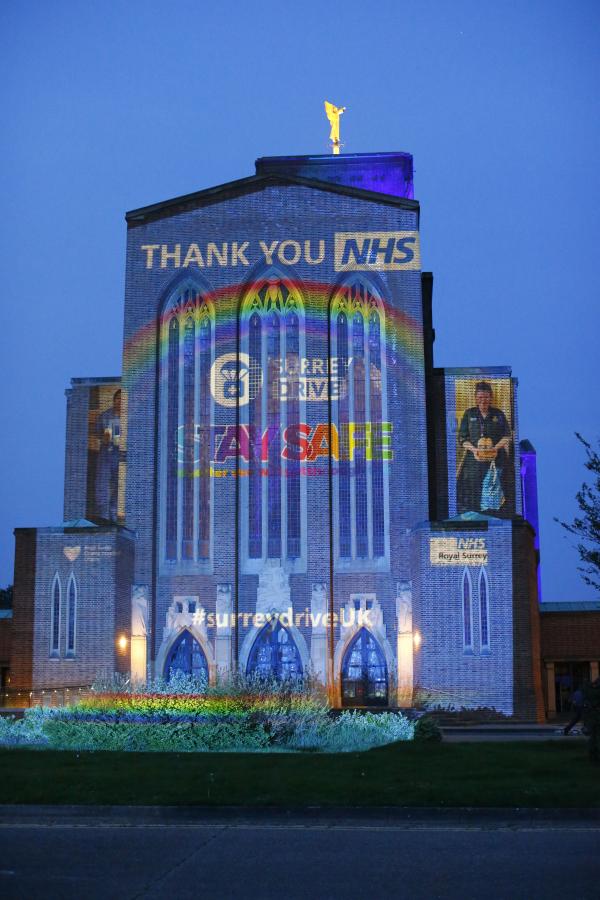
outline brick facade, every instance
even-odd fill
[[[0,612],[6,612],[5,616],[0,615],[0,669],[8,669],[10,665],[10,651],[12,640],[12,610],[1,610]]]
[[[542,660],[551,660],[555,661],[566,660],[600,660],[600,610],[588,611],[579,610],[554,612],[544,611],[542,605],[541,622],[541,654]]]
[[[342,161],[299,163],[261,161],[257,177],[128,214],[123,379],[74,379],[67,395],[67,441],[65,475],[65,523],[56,529],[17,529],[13,686],[86,684],[102,671],[127,671],[129,658],[117,650],[117,637],[134,638],[153,674],[166,674],[169,653],[186,628],[200,645],[210,673],[247,665],[262,629],[252,617],[293,612],[285,637],[294,645],[303,670],[327,682],[331,703],[342,704],[342,676],[361,628],[348,622],[349,613],[371,613],[370,637],[386,672],[386,704],[491,707],[506,715],[539,716],[535,554],[520,513],[515,383],[509,368],[433,370],[432,277],[418,265],[419,208],[407,181],[413,161],[406,154],[374,161],[380,193],[351,186],[370,159]],[[281,514],[279,551],[250,552],[249,482],[239,474],[242,457],[239,441],[231,463],[211,471],[208,555],[197,554],[201,522],[198,480],[187,481],[185,447],[190,445],[194,467],[203,384],[185,388],[186,367],[198,348],[199,297],[210,311],[212,367],[228,354],[237,362],[248,352],[244,305],[258,284],[274,298],[282,284],[298,298],[299,360],[319,362],[329,392],[335,345],[347,326],[355,369],[348,360],[340,382],[360,426],[391,422],[390,452],[377,470],[363,446],[346,471],[334,456],[331,423],[343,423],[342,400],[320,393],[301,402],[302,421],[312,434],[323,425],[329,445],[300,480],[301,531],[298,551],[285,553],[288,508],[281,509],[279,495],[264,506],[260,527],[269,535],[273,517]],[[510,428],[510,470],[501,474],[514,495],[497,516],[460,515],[457,506],[457,432],[464,409],[456,407],[457,383],[467,384],[470,404],[481,378],[503,391]],[[211,428],[221,434],[249,423],[247,406],[217,401],[211,373]],[[481,547],[479,562],[431,562],[440,537],[460,548]],[[119,515],[92,500],[100,482],[110,491],[118,466]],[[72,577],[77,583],[76,650],[69,650],[69,588]],[[123,386],[119,426],[110,423],[109,394]],[[61,580],[60,647],[56,647],[54,583]],[[274,377],[263,348],[259,367],[262,379]],[[356,264],[346,265],[342,251],[349,238]],[[347,304],[334,323],[332,310],[341,295]],[[340,498],[346,489],[352,494],[345,520]],[[173,345],[165,323],[176,320],[178,330]],[[315,613],[333,616],[333,624],[315,624]],[[234,625],[219,625],[217,614],[232,615]],[[187,321],[196,337],[185,345]],[[192,378],[199,378],[200,364],[192,362]],[[370,500],[382,483],[380,504]]]
[[[540,618],[537,588],[537,562],[533,530],[527,522],[522,521],[513,524],[513,646],[515,692],[514,696],[515,712],[521,718],[543,721],[544,713],[540,648]]]
[[[133,562],[133,542],[131,533],[117,527],[16,529],[17,566],[15,571],[14,606],[10,689],[15,690],[83,686],[90,685],[98,675],[129,671],[129,657],[117,647],[118,637],[122,635],[130,642],[130,590]],[[69,652],[66,643],[67,590],[72,576],[75,584],[75,612],[76,620],[74,650]],[[51,646],[52,588],[57,577],[60,587],[60,615],[59,644],[54,654]]]
[[[11,688],[31,688],[33,683],[35,606],[37,547],[37,531],[33,529],[17,529],[15,533],[15,564],[14,575],[10,678]]]

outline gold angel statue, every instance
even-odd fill
[[[330,139],[332,143],[333,154],[337,155],[340,151],[340,126],[339,121],[340,117],[345,111],[347,107],[337,107],[326,100],[324,104],[327,117],[331,126],[330,135]]]

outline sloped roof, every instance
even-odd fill
[[[244,194],[256,192],[273,185],[298,185],[310,188],[404,209],[419,213],[419,203],[415,200],[320,180],[293,175],[264,174],[255,175],[129,211],[125,215],[128,227],[132,228],[150,221],[170,216],[202,206],[221,202]]]
[[[449,518],[445,521],[452,522],[463,522],[474,521],[478,522],[487,521],[498,521],[499,517],[495,516],[487,515],[477,511],[468,511]]]
[[[541,613],[546,613],[563,612],[567,613],[580,612],[600,612],[600,601],[596,600],[581,600],[579,601],[542,601],[539,608]]]
[[[98,526],[96,524],[84,518],[63,521],[63,522],[61,527],[68,528],[95,528]]]

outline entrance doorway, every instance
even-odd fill
[[[571,698],[574,691],[582,687],[583,683],[590,678],[590,666],[588,662],[555,662],[555,693],[556,711],[557,715],[564,715],[571,712]]]
[[[297,681],[302,678],[303,670],[299,652],[295,642],[289,632],[280,622],[278,621],[266,625],[258,635],[251,650],[247,666],[247,673],[262,679],[274,678],[279,681],[293,680]]]
[[[208,663],[205,655],[200,645],[188,629],[184,629],[180,635],[173,644],[168,654],[164,671],[165,677],[168,681],[177,671],[205,680],[208,684]]]
[[[388,702],[388,676],[385,658],[379,643],[368,630],[362,628],[350,643],[344,655],[342,663],[342,705],[348,707],[375,706],[386,706]]]

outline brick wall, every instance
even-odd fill
[[[201,269],[148,268],[141,246],[215,240],[250,239],[249,254],[256,253],[257,239],[289,237],[301,240],[327,240],[328,254],[319,268],[302,261],[282,273],[298,284],[308,322],[305,351],[309,358],[326,358],[328,350],[327,302],[333,286],[347,279],[333,269],[333,232],[341,231],[417,229],[418,212],[293,185],[282,185],[227,199],[130,227],[128,239],[125,327],[125,344],[134,348],[140,336],[158,335],[156,324],[163,306],[184,276],[196,279],[200,289],[215,298],[217,354],[236,351],[236,334],[232,326],[247,278],[260,278],[262,269],[256,264],[247,270],[215,266]],[[330,570],[330,489],[326,460],[322,460],[325,474],[306,478],[306,555],[290,574],[291,602],[295,612],[309,611],[313,583],[326,583],[328,596],[332,588],[337,612],[354,591],[375,592],[382,607],[388,633],[394,646],[396,582],[410,580],[408,528],[428,516],[427,467],[421,285],[420,272],[366,273],[386,303],[387,366],[387,418],[393,422],[393,460],[390,466],[390,551],[380,565],[336,566],[334,574]],[[150,586],[153,632],[148,654],[155,657],[162,641],[167,611],[174,595],[197,596],[207,612],[214,612],[218,583],[231,583],[238,612],[255,613],[258,577],[249,573],[235,547],[243,546],[244,487],[231,478],[213,479],[213,559],[185,572],[160,560],[161,552],[158,546],[160,460],[156,348],[143,367],[134,353],[124,358],[124,385],[128,399],[128,438],[127,525],[137,532],[135,582]],[[307,404],[308,423],[327,422],[329,413],[327,401]],[[215,407],[215,425],[236,423],[236,409]],[[238,637],[240,648],[248,631],[240,627]],[[302,629],[309,644],[310,628]],[[334,530],[339,525],[334,511]]]
[[[513,637],[514,697],[515,715],[520,718],[544,721],[544,709],[541,674],[540,645],[540,621],[537,591],[537,558],[534,543],[534,531],[525,521],[514,521],[513,526]]]
[[[36,573],[36,555],[37,534],[35,529],[15,529],[15,559],[13,601],[13,617],[10,670],[10,688],[30,688],[32,679],[34,620]]]
[[[71,387],[66,391],[67,403],[67,415],[65,457],[64,502],[64,521],[81,519],[96,520],[97,511],[95,507],[95,463],[97,451],[89,452],[90,413],[98,414],[98,394],[102,389],[104,396],[102,411],[105,410],[115,391],[120,388],[120,378],[103,377],[99,378],[71,378]],[[126,407],[123,403],[122,412],[122,437],[125,429]]]
[[[133,535],[115,526],[96,528],[71,528],[17,529],[13,633],[11,656],[11,690],[69,687],[91,684],[98,675],[128,671],[131,612],[131,580],[134,556]],[[51,652],[52,588],[55,577],[59,579],[61,593],[59,643],[58,652]],[[67,632],[69,580],[73,577],[76,589],[75,650],[71,653],[67,647]],[[127,638],[127,651],[120,651],[115,641],[121,633]]]
[[[64,520],[86,518],[87,496],[87,470],[89,385],[77,384],[73,379],[73,386],[66,391],[67,405],[65,455],[64,506]]]
[[[4,668],[9,666],[11,649],[12,631],[12,616],[8,617],[0,617],[0,668]]]
[[[421,633],[423,643],[415,654],[414,675],[416,698],[430,706],[458,709],[491,708],[506,715],[514,715],[512,556],[512,522],[491,520],[473,523],[463,522],[429,523],[417,527],[413,533],[413,627]],[[487,554],[486,566],[450,564],[436,565],[430,562],[430,544],[431,540],[483,541]],[[464,594],[463,578],[467,575],[471,592],[471,646],[465,645]],[[482,624],[481,581],[486,575],[489,646],[484,645]]]
[[[351,276],[336,269],[332,251],[335,232],[418,230],[418,205],[400,206],[297,184],[271,183],[250,190],[183,203],[169,211],[130,219],[126,267],[124,389],[128,404],[126,528],[18,530],[15,585],[14,670],[18,686],[80,684],[93,679],[100,669],[126,671],[129,657],[114,646],[120,633],[129,638],[131,582],[148,586],[150,601],[149,660],[155,659],[161,646],[168,610],[174,595],[196,597],[207,613],[214,613],[218,584],[231,584],[235,612],[256,612],[259,563],[245,559],[247,508],[240,478],[214,478],[212,485],[212,558],[189,566],[165,561],[160,539],[164,440],[160,430],[161,368],[158,356],[159,316],[185,278],[214,303],[217,354],[239,351],[238,309],[248,285],[268,271],[257,247],[259,240],[326,242],[329,250],[321,264],[300,256],[282,275],[297,284],[310,327],[306,329],[304,352],[308,358],[325,359],[331,344],[327,310],[333,292]],[[393,453],[384,495],[389,507],[389,545],[384,556],[331,560],[330,549],[340,526],[326,459],[323,474],[306,477],[305,545],[300,558],[288,563],[292,608],[301,614],[310,608],[313,584],[325,584],[336,613],[357,592],[375,594],[383,615],[390,681],[393,677],[398,583],[414,581],[414,624],[424,639],[415,664],[415,681],[456,705],[491,706],[504,712],[533,717],[539,708],[539,625],[530,535],[524,526],[500,519],[470,523],[425,523],[432,514],[443,520],[456,512],[456,379],[510,381],[510,369],[432,369],[431,278],[416,271],[365,271],[365,278],[385,303],[386,419],[393,422]],[[65,518],[89,518],[86,497],[94,482],[88,451],[90,389],[111,383],[108,379],[74,379],[68,397],[65,493]],[[429,538],[441,530],[460,537],[485,535],[490,562],[473,569],[473,647],[463,647],[462,568],[429,565]],[[184,267],[150,263],[144,247],[202,245],[214,240],[249,244],[250,265]],[[78,581],[77,653],[69,658],[65,651],[65,628],[61,624],[61,652],[51,657],[49,646],[51,583],[57,573],[64,588],[73,573]],[[305,406],[310,425],[328,421],[333,407],[321,399]],[[240,409],[215,406],[214,425],[236,424]],[[490,647],[484,640],[485,589],[480,579],[488,575]],[[249,631],[241,627],[237,636],[240,649]],[[310,647],[311,628],[302,626],[301,633]],[[333,640],[339,646],[342,633],[338,625]]]
[[[541,619],[541,655],[543,660],[556,661],[564,660],[569,661],[583,661],[600,660],[600,611],[576,611],[544,612],[542,606]]]

